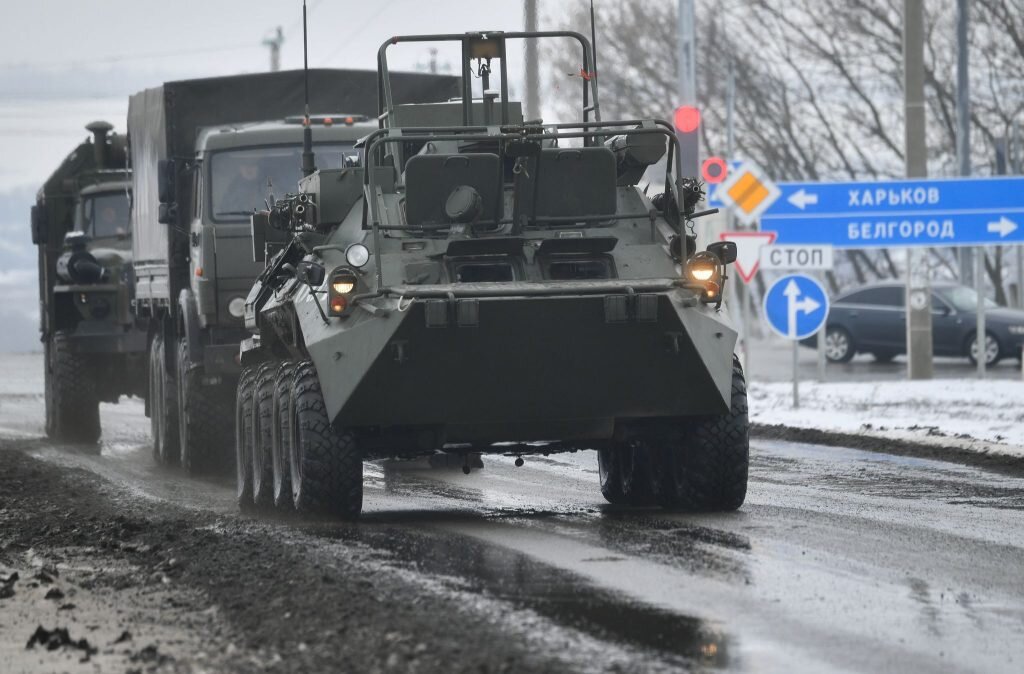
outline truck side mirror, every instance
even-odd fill
[[[322,285],[326,275],[326,271],[323,265],[309,261],[302,261],[297,264],[296,275],[297,279],[308,286],[315,288]]]
[[[174,202],[176,197],[175,172],[175,164],[173,160],[169,159],[158,160],[157,167],[158,197],[161,204],[170,204]]]
[[[31,209],[31,227],[32,241],[34,245],[42,245],[48,243],[48,233],[46,212],[45,208],[40,205],[34,205]]]
[[[727,265],[735,262],[737,255],[737,247],[735,241],[719,241],[711,244],[707,246],[707,250],[717,256],[723,264]]]
[[[176,224],[178,212],[177,204],[171,203],[162,203],[159,205],[158,216],[158,221],[160,224],[171,225]]]

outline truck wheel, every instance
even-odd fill
[[[202,365],[191,361],[187,341],[184,337],[178,341],[177,379],[178,397],[178,424],[180,444],[180,459],[182,467],[191,475],[205,474],[227,465],[228,448],[231,444],[231,426],[224,421],[230,418],[231,396],[223,386],[204,386],[201,381]]]
[[[627,443],[617,443],[612,447],[598,450],[599,471],[602,495],[610,503],[618,505],[645,506],[654,504],[654,494],[652,489],[653,479],[650,452],[646,445],[638,441],[634,441]]]
[[[286,361],[277,369],[274,394],[272,402],[272,440],[271,444],[273,483],[273,500],[275,507],[281,510],[292,510],[294,506],[290,478],[289,458],[291,433],[290,405],[294,375],[297,363],[293,361]]]
[[[273,401],[278,363],[270,362],[260,366],[256,373],[252,393],[252,492],[254,505],[260,509],[267,509],[273,502],[273,477],[272,454],[273,432]]]
[[[177,399],[173,380],[167,377],[165,343],[162,335],[158,333],[151,342],[149,353],[149,388],[151,431],[154,458],[158,464],[167,466],[176,465],[178,461]]]
[[[89,366],[88,361],[72,351],[70,343],[71,336],[62,330],[54,334],[50,350],[51,362],[51,387],[54,437],[59,440],[76,443],[95,444],[100,436],[99,402],[94,378],[96,374]]]
[[[296,509],[301,512],[329,514],[346,518],[357,518],[362,508],[362,460],[357,448],[355,435],[347,431],[339,432],[330,424],[316,371],[311,361],[304,361],[296,366],[290,410],[290,472],[293,500]]]
[[[250,367],[242,370],[237,389],[235,407],[235,453],[236,475],[236,496],[241,510],[249,510],[253,506],[252,483],[252,452],[253,430],[252,426],[253,414],[253,394],[256,371]]]
[[[749,427],[746,386],[741,366],[734,355],[731,392],[731,408],[728,414],[702,417],[682,421],[681,441],[659,452],[659,475],[658,502],[664,507],[698,511],[730,511],[738,509],[744,502],[747,488],[749,457]]]

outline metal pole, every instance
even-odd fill
[[[792,363],[793,361],[793,408],[797,409],[800,407],[799,392],[799,340],[792,340],[793,348]]]
[[[826,353],[825,355],[826,343],[827,321],[817,333],[817,377],[819,382],[826,382]],[[827,287],[824,273],[818,275],[823,287]]]
[[[1019,175],[1024,171],[1024,148],[1021,137],[1021,125],[1018,123],[1013,126],[1011,148],[1009,155],[1009,161],[1012,172]],[[1024,243],[1016,246],[1016,306],[1024,309]]]
[[[695,0],[679,0],[678,9],[678,63],[677,68],[678,86],[681,97],[680,103],[684,105],[697,105],[696,84],[696,53]]]
[[[525,43],[525,82],[526,104],[525,108],[527,120],[536,120],[542,117],[540,102],[540,85],[538,47],[537,40],[527,39]],[[537,0],[524,0],[524,27],[526,32],[534,32],[538,30],[538,19]]]
[[[274,37],[264,39],[262,44],[270,49],[270,71],[275,72],[280,71],[280,49],[284,40],[282,27],[278,26]]]
[[[924,33],[923,0],[904,0],[904,27],[903,40],[905,115],[905,142],[906,174],[908,178],[927,177],[927,152],[925,130],[924,65]],[[930,276],[926,249],[907,248],[907,291],[905,301],[907,324],[908,379],[931,379],[933,375],[933,354]]]
[[[956,25],[957,65],[956,106],[956,151],[960,176],[971,176],[970,133],[969,89],[969,49],[968,44],[969,0],[957,0]],[[973,284],[973,258],[975,251],[969,247],[959,248],[961,282],[967,285]]]
[[[984,289],[985,285],[984,280],[985,275],[983,267],[984,249],[980,248],[976,252],[974,263],[975,288],[977,295],[976,328],[977,368],[978,377],[984,379],[986,375],[986,359],[985,352],[986,342],[985,319]]]

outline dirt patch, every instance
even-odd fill
[[[267,523],[191,510],[136,497],[90,473],[42,462],[23,454],[15,441],[0,440],[0,579],[15,573],[12,597],[0,600],[0,660],[17,656],[15,671],[61,670],[76,671],[194,671],[567,671],[564,659],[538,654],[526,637],[501,631],[496,624],[442,593],[431,594],[382,565],[371,574],[372,565],[359,562],[374,553],[356,539],[359,525]],[[64,628],[73,642],[84,638],[95,652],[88,663],[80,663],[84,651],[66,645],[25,647],[40,626],[47,635]],[[302,538],[307,527],[337,531],[330,555],[287,538]]]
[[[943,445],[941,441],[923,442],[882,437],[870,434],[858,434],[774,425],[754,424],[751,429],[751,436],[757,438],[850,448],[889,454],[944,461],[982,468],[1015,477],[1024,477],[1024,458],[973,451],[950,445]]]

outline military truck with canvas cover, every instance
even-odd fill
[[[270,196],[297,189],[305,83],[301,70],[172,82],[132,95],[129,106],[129,140],[136,197],[132,215],[137,290],[135,312],[149,334],[149,405],[155,456],[163,464],[182,464],[190,473],[214,469],[233,461],[232,413],[238,373],[238,346],[245,333],[243,319],[244,298],[264,264],[253,261],[249,216],[257,208],[264,208]],[[376,80],[374,72],[342,70],[310,70],[311,109],[335,115],[316,117],[316,138],[324,143],[323,165],[340,168],[356,140],[377,126],[366,124],[363,116],[376,113]],[[412,100],[444,100],[454,92],[454,78],[428,75],[403,75],[400,79],[401,94]]]
[[[44,344],[46,432],[49,437],[69,442],[96,443],[101,433],[99,402],[117,402],[122,395],[145,396],[145,380],[137,377],[146,349],[145,334],[135,329],[130,303],[133,294],[129,213],[130,179],[126,164],[125,135],[111,133],[113,126],[105,122],[93,122],[86,127],[92,136],[75,148],[41,187],[31,213],[32,240],[38,247],[38,264],[41,338]]]
[[[246,301],[246,323],[255,335],[242,344],[242,371],[236,405],[240,503],[355,516],[361,511],[363,459],[434,454],[498,453],[510,456],[597,449],[602,494],[610,502],[712,510],[738,509],[745,497],[749,457],[745,384],[734,350],[736,334],[722,305],[728,266],[735,258],[735,246],[722,242],[694,252],[693,223],[703,187],[696,179],[680,177],[678,148],[671,124],[657,119],[602,121],[590,43],[578,33],[490,33],[392,38],[379,49],[380,129],[360,144],[361,166],[320,170],[302,181],[299,191],[253,219],[253,229],[289,233],[292,241],[270,260]],[[578,121],[551,123],[523,119],[520,104],[508,99],[507,43],[524,39],[562,40],[576,46],[582,68]],[[454,42],[462,51],[460,99],[440,104],[398,104],[391,95],[388,49],[427,42]],[[650,200],[638,186],[645,170],[667,153],[670,170],[661,193]]]

